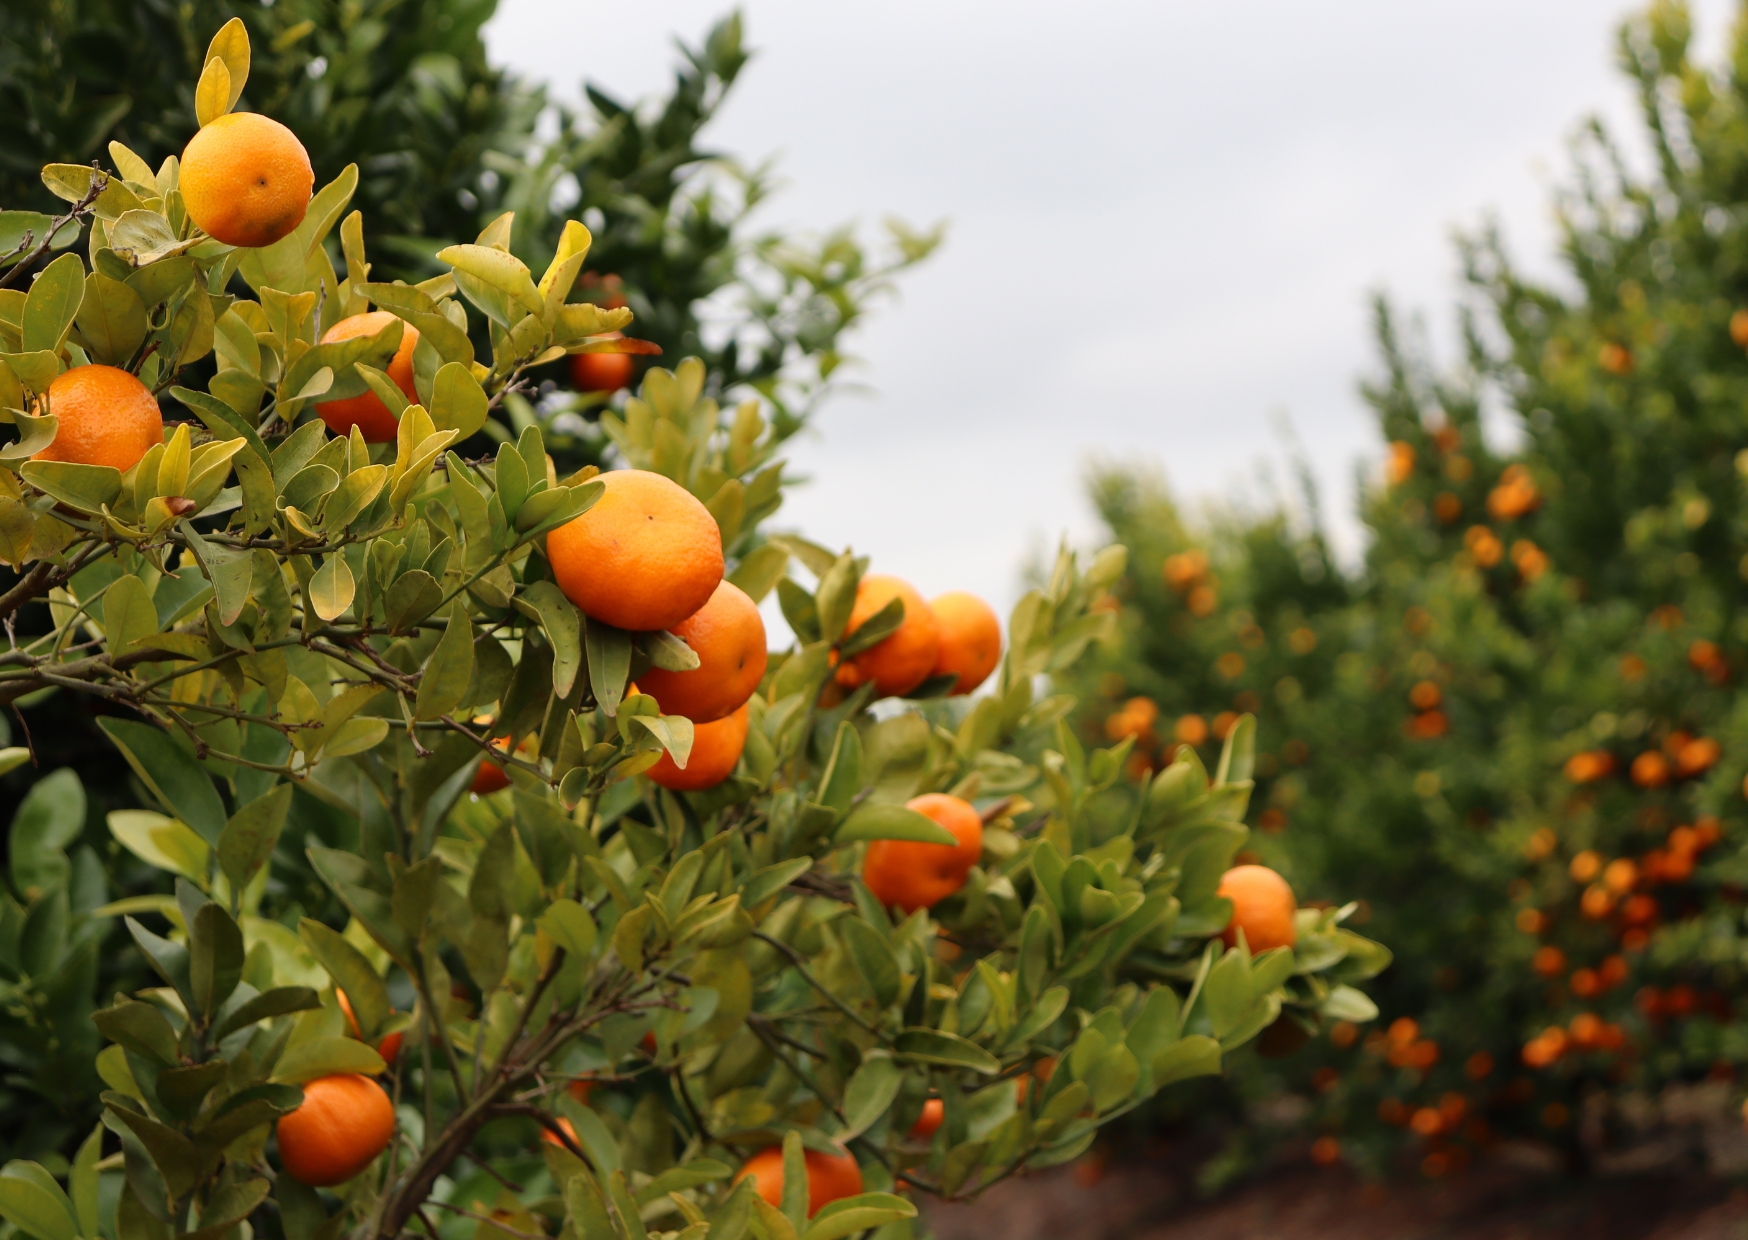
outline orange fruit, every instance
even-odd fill
[[[594,393],[611,393],[627,386],[631,379],[634,366],[633,355],[621,353],[579,353],[571,355],[570,366],[573,384],[579,391]],[[610,338],[623,338],[622,332],[605,333]]]
[[[89,364],[64,371],[51,382],[46,395],[49,412],[59,420],[55,437],[47,447],[36,453],[33,459],[112,467],[125,472],[135,466],[151,447],[163,443],[163,425],[160,407],[148,388],[132,373],[107,365]]]
[[[941,643],[940,623],[927,603],[909,583],[887,574],[869,574],[861,579],[844,638],[848,637],[895,598],[903,600],[904,618],[898,629],[875,645],[838,664],[835,674],[837,684],[851,690],[866,682],[874,682],[881,696],[903,696],[927,679],[935,667]]]
[[[1216,894],[1231,900],[1234,906],[1233,917],[1221,936],[1228,947],[1236,945],[1238,929],[1243,929],[1251,953],[1259,953],[1280,946],[1292,947],[1296,942],[1296,900],[1290,887],[1280,875],[1270,868],[1258,865],[1241,865],[1228,870],[1222,878]]]
[[[804,1164],[808,1181],[808,1212],[809,1218],[831,1202],[860,1194],[863,1190],[863,1177],[855,1158],[847,1152],[832,1156],[808,1148],[804,1153]],[[750,1176],[760,1197],[773,1206],[780,1206],[784,1184],[783,1155],[781,1147],[772,1146],[752,1156],[735,1176],[735,1182]]]
[[[263,247],[289,235],[303,220],[312,194],[314,175],[306,150],[290,128],[257,113],[230,113],[203,126],[187,145],[181,159],[179,186],[188,215],[201,229],[216,240],[238,247]]]
[[[746,702],[757,688],[767,666],[766,633],[758,607],[740,588],[725,580],[720,582],[704,606],[670,630],[699,656],[700,666],[689,672],[672,672],[652,667],[645,675],[641,691],[656,698],[664,714],[678,714],[701,724],[724,718]]]
[[[502,790],[510,786],[510,779],[502,766],[486,758],[481,762],[469,790],[478,795],[488,795]]]
[[[398,431],[398,420],[375,393],[368,389],[358,395],[317,404],[317,413],[330,430],[338,435],[348,435],[356,425],[367,444],[394,441]],[[385,371],[411,403],[418,401],[414,380],[413,353],[419,338],[418,329],[405,322],[399,345]],[[374,311],[341,319],[325,331],[320,342],[328,343],[377,334],[396,321],[396,316],[386,311]]]
[[[997,666],[1001,655],[1001,633],[998,617],[983,600],[967,592],[955,591],[938,596],[928,603],[940,627],[940,646],[931,675],[955,674],[958,678],[951,691],[952,695],[968,694],[977,688]]]
[[[600,475],[607,490],[590,510],[547,535],[547,553],[556,581],[565,595],[589,617],[622,629],[641,631],[670,629],[703,608],[722,579],[724,564],[719,526],[704,505],[681,486],[662,475],[643,470],[619,470]]]
[[[944,1101],[938,1098],[931,1098],[925,1101],[922,1111],[909,1133],[910,1139],[922,1142],[929,1141],[944,1121]]]
[[[304,1100],[296,1109],[279,1119],[277,1126],[279,1153],[286,1172],[305,1184],[316,1188],[337,1185],[358,1175],[387,1147],[393,1136],[396,1119],[388,1096],[376,1082],[361,1074],[343,1074],[319,1078],[303,1084]]]
[[[385,1035],[376,1045],[377,1052],[383,1059],[386,1067],[392,1067],[404,1040],[403,1031],[393,1031]],[[338,1005],[344,1016],[351,1034],[355,1039],[363,1040],[362,1032],[348,998],[343,989],[335,988]]]
[[[676,791],[699,791],[719,785],[732,774],[744,748],[749,726],[749,708],[744,702],[737,710],[722,719],[695,725],[693,743],[687,766],[682,770],[666,752],[657,763],[645,772],[657,785]]]
[[[970,868],[981,858],[983,828],[977,809],[963,799],[946,794],[930,793],[911,799],[905,807],[924,815],[947,829],[959,842],[954,846],[914,841],[885,839],[870,841],[864,858],[863,879],[871,892],[886,907],[897,906],[907,913],[931,907],[963,888]]]
[[[564,1117],[560,1117],[556,1120],[558,1125],[570,1139],[573,1144],[580,1144],[571,1121]],[[564,1141],[550,1129],[542,1127],[541,1134],[542,1141],[549,1143],[562,1149],[566,1148]]]

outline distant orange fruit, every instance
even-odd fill
[[[1670,763],[1661,752],[1651,750],[1642,753],[1635,758],[1630,769],[1630,776],[1633,783],[1642,788],[1657,788],[1669,782],[1671,775]]]
[[[926,1100],[918,1119],[911,1129],[909,1135],[912,1140],[923,1142],[929,1141],[944,1121],[944,1101],[938,1098],[931,1098]]]
[[[673,791],[700,791],[720,784],[732,774],[744,748],[749,726],[749,707],[743,703],[737,710],[722,719],[695,725],[693,743],[686,767],[682,770],[666,752],[657,763],[645,772],[652,781]]]
[[[863,1176],[853,1155],[847,1152],[837,1155],[826,1154],[808,1148],[803,1154],[808,1184],[808,1212],[809,1218],[831,1202],[860,1194],[863,1190]],[[735,1176],[735,1182],[751,1176],[758,1195],[772,1206],[781,1206],[784,1183],[783,1154],[781,1147],[772,1146],[752,1156]]]
[[[276,1122],[280,1158],[288,1175],[314,1188],[338,1185],[358,1175],[387,1147],[393,1136],[396,1118],[389,1097],[375,1081],[358,1073],[322,1077],[303,1084],[304,1102]]]
[[[580,392],[611,393],[627,386],[633,374],[634,360],[633,355],[621,353],[580,353],[571,355],[570,366],[573,384]],[[616,331],[604,334],[613,339],[623,338],[622,333]]]
[[[932,675],[955,674],[958,678],[950,693],[954,695],[968,694],[977,688],[998,665],[1001,655],[1001,634],[999,620],[987,603],[971,593],[956,591],[940,595],[928,603],[940,625],[940,646]]]
[[[1230,947],[1236,944],[1238,930],[1243,929],[1251,953],[1259,953],[1280,946],[1292,947],[1296,942],[1296,899],[1289,885],[1275,870],[1259,865],[1241,865],[1228,870],[1222,878],[1216,894],[1231,900],[1234,906],[1232,918],[1220,937]]]
[[[1740,308],[1732,313],[1728,327],[1730,338],[1739,347],[1748,348],[1748,308]]]
[[[955,846],[915,841],[883,839],[870,842],[864,858],[863,879],[873,895],[886,907],[898,907],[908,913],[920,908],[931,908],[963,887],[970,869],[981,857],[983,829],[980,815],[968,801],[947,794],[931,793],[911,799],[905,807],[926,816],[946,829],[959,841]]]
[[[767,667],[766,631],[758,607],[742,590],[723,579],[703,606],[670,630],[699,656],[699,668],[679,673],[653,668],[643,674],[641,691],[656,698],[664,714],[680,715],[702,724],[726,717],[746,702],[757,689]]]
[[[1676,754],[1676,766],[1680,776],[1690,777],[1703,773],[1722,759],[1721,744],[1713,738],[1701,737],[1687,742],[1679,748]]]
[[[1575,754],[1568,759],[1564,767],[1565,778],[1574,783],[1587,783],[1606,777],[1614,768],[1614,757],[1607,750],[1589,750]]]
[[[503,766],[489,759],[483,759],[469,789],[477,795],[489,795],[509,787],[511,782]]]
[[[335,435],[348,435],[355,425],[367,443],[386,443],[394,440],[398,432],[398,420],[377,395],[368,388],[358,395],[317,404],[317,414]],[[410,402],[418,402],[414,380],[413,355],[420,333],[411,323],[404,323],[399,345],[385,371]],[[332,343],[362,336],[374,336],[398,320],[396,316],[386,311],[373,311],[340,319],[324,332],[321,343]]]
[[[56,438],[32,459],[114,467],[124,473],[140,461],[150,448],[163,442],[163,425],[160,407],[148,388],[135,375],[115,367],[92,364],[67,369],[49,383],[46,410],[57,418]]]
[[[590,510],[547,535],[547,555],[560,590],[589,617],[622,629],[646,631],[671,629],[704,606],[722,579],[724,565],[720,530],[707,508],[680,485],[662,475],[644,470],[615,470],[599,476],[607,490]]]
[[[868,682],[873,682],[881,696],[904,696],[928,678],[936,664],[941,641],[940,624],[931,608],[910,584],[889,574],[869,574],[861,579],[844,637],[848,637],[895,598],[903,601],[904,617],[899,627],[880,642],[840,663],[835,674],[836,682],[847,690]]]
[[[203,126],[187,144],[180,162],[179,187],[186,210],[195,224],[216,240],[238,247],[260,247],[272,244],[294,231],[303,219],[312,195],[314,176],[306,149],[289,128],[257,113],[229,113]]]

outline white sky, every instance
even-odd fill
[[[1310,458],[1339,547],[1351,559],[1363,542],[1353,514],[1355,468],[1373,468],[1382,448],[1355,384],[1373,368],[1366,297],[1377,288],[1427,316],[1438,342],[1449,344],[1456,266],[1450,235],[1496,213],[1518,257],[1535,271],[1552,271],[1549,190],[1566,169],[1566,143],[1584,116],[1599,112],[1631,133],[1632,99],[1613,63],[1616,22],[1638,6],[1611,0],[1230,0],[1226,4],[1090,0],[1072,6],[1027,0],[745,0],[747,42],[758,52],[709,137],[714,147],[752,162],[777,154],[786,189],[762,211],[765,224],[810,229],[895,214],[919,224],[948,219],[948,243],[850,343],[869,393],[838,397],[791,456],[812,479],[781,515],[821,542],[852,545],[931,595],[954,587],[979,591],[1005,611],[1028,555],[1066,533],[1083,544],[1098,538],[1083,479],[1095,457],[1158,466],[1186,499],[1256,496],[1259,464],[1284,478],[1283,414]],[[729,0],[504,0],[487,34],[494,56],[578,99],[584,76],[626,99],[664,88],[673,59],[671,33],[697,41]],[[1700,0],[1702,48],[1718,46],[1730,4]]]

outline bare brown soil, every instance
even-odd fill
[[[1190,1170],[1168,1150],[1151,1159],[1113,1164],[1096,1176],[1084,1168],[1063,1168],[997,1186],[976,1203],[928,1207],[925,1214],[934,1240],[1466,1240],[1748,1240],[1748,1192],[1712,1177],[1674,1174],[1615,1176],[1580,1184],[1501,1166],[1482,1167],[1439,1181],[1386,1186],[1366,1182],[1345,1169],[1288,1168],[1211,1200],[1198,1200],[1191,1186]]]

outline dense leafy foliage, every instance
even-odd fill
[[[627,352],[635,312],[586,297],[591,230],[565,222],[540,273],[517,256],[513,214],[434,254],[441,270],[417,284],[377,279],[351,164],[321,186],[288,236],[244,250],[207,237],[189,217],[180,166],[111,142],[107,169],[51,162],[42,179],[69,206],[34,230],[0,295],[0,406],[18,434],[0,450],[0,553],[20,578],[0,599],[0,619],[44,606],[52,624],[0,655],[0,704],[53,690],[102,700],[101,727],[154,807],[107,814],[114,843],[162,876],[160,890],[115,899],[75,837],[74,780],[51,775],[14,829],[14,893],[0,904],[0,968],[28,1011],[19,1044],[38,1073],[101,1039],[102,1120],[70,1160],[10,1161],[0,1177],[0,1216],[36,1240],[222,1238],[244,1227],[286,1237],[544,1234],[548,1220],[587,1240],[637,1240],[653,1225],[700,1237],[909,1235],[913,1191],[968,1194],[1019,1170],[1077,1157],[1104,1124],[1175,1082],[1220,1072],[1224,1054],[1282,1021],[1372,1010],[1358,988],[1389,954],[1341,925],[1352,908],[1287,911],[1294,944],[1251,952],[1218,885],[1246,833],[1253,727],[1235,723],[1213,774],[1189,756],[1146,781],[1124,775],[1128,743],[1088,751],[1064,723],[1074,700],[1046,689],[1112,627],[1099,601],[1124,570],[1121,547],[1082,561],[1068,551],[1012,612],[1006,654],[986,696],[883,702],[872,684],[829,694],[839,662],[888,638],[906,618],[901,604],[851,624],[866,560],[768,528],[786,483],[780,448],[799,422],[757,392],[727,404],[699,358],[657,369],[599,420],[617,459],[708,513],[709,551],[754,601],[777,591],[796,636],[746,702],[747,737],[732,773],[701,792],[672,793],[644,773],[693,759],[701,728],[635,688],[639,675],[697,669],[701,655],[671,632],[619,630],[573,605],[547,536],[607,504],[596,466],[560,470],[538,421],[510,403],[533,371],[568,356]],[[911,802],[925,790],[961,797],[983,823],[982,848],[955,894],[924,908],[882,907],[857,875],[869,841],[956,842]],[[167,397],[187,415],[127,467],[44,455],[77,416],[68,388],[102,369]],[[319,1121],[296,1158],[287,1131],[335,1077],[383,1112],[381,1137],[337,1151]],[[212,39],[194,96],[200,123],[218,124],[242,96],[252,68],[245,24],[232,20]],[[91,1013],[95,946],[117,918],[155,979]],[[370,393],[394,416],[392,440],[329,434],[321,406]],[[856,1188],[810,1211],[806,1151],[857,1160]],[[787,1187],[770,1202],[732,1163],[777,1148]],[[387,316],[373,333],[325,340],[324,326],[374,308]],[[406,333],[417,328],[407,391],[387,373]],[[611,584],[648,590],[663,566],[642,563]],[[486,760],[508,772],[503,791],[471,792]],[[931,1097],[943,1117],[932,1137],[912,1135]],[[485,431],[497,451],[469,459],[456,448]]]

